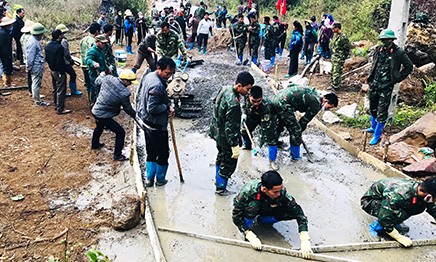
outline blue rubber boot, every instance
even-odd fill
[[[156,171],[156,180],[157,178],[156,186],[162,186],[164,185],[169,181],[165,179],[167,172],[168,168],[168,164],[163,166],[159,165],[155,165],[157,166]]]
[[[126,53],[129,54],[130,54],[130,46],[126,46]]]
[[[305,52],[303,51],[300,57],[301,60],[303,60],[305,56]]]
[[[256,218],[250,219],[248,219],[244,217],[244,220],[248,228],[250,228],[252,225],[255,219]]]
[[[370,225],[369,226],[369,231],[371,235],[372,236],[377,238],[380,235],[378,234],[383,232],[383,228],[380,225],[377,219],[375,222],[374,222]]]
[[[252,58],[252,62],[256,65],[257,65],[257,62],[258,58]]]
[[[264,224],[270,224],[270,225],[280,221],[276,220],[273,216],[258,216],[257,220],[261,223]]]
[[[278,54],[280,50],[279,47],[276,47],[275,52],[276,53]]]
[[[237,65],[242,65],[243,56],[238,56],[239,61],[235,64]]]
[[[218,171],[217,171],[216,176],[216,189],[219,190],[219,189],[221,190],[225,190],[227,186],[228,180],[229,179],[222,178],[219,174],[219,167],[217,167]]]
[[[293,160],[297,160],[300,159],[300,146],[295,146],[291,145],[290,148],[290,153]]]
[[[277,154],[278,146],[270,146],[268,147],[269,155],[269,160],[274,161],[276,161],[277,157]]]
[[[365,131],[370,133],[374,133],[376,128],[377,122],[376,123],[376,118],[371,115],[371,127],[362,131],[365,132]]]
[[[72,95],[82,95],[82,92],[77,91],[77,83],[75,82],[69,82],[69,85],[71,92]]]
[[[194,43],[190,43],[190,48],[187,50],[192,50],[194,46]]]
[[[273,56],[272,58],[271,56],[271,61],[270,66],[273,66],[275,62],[275,56]]]
[[[282,56],[283,52],[283,48],[280,48],[279,55]]]
[[[201,54],[201,46],[198,46],[198,53]]]
[[[373,136],[369,144],[372,145],[373,145],[377,144],[380,140],[383,128],[384,128],[385,124],[383,123],[377,123]]]
[[[203,54],[208,55],[207,50],[206,52],[207,47],[205,46],[203,46]]]
[[[151,187],[153,186],[156,173],[157,164],[156,162],[148,161],[146,163],[147,179],[146,183],[146,187]]]

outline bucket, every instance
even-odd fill
[[[119,54],[117,58],[118,66],[123,67],[126,65],[127,58],[127,54]]]
[[[269,72],[270,70],[271,64],[270,66],[271,60],[262,60],[261,63],[262,70],[265,72]]]
[[[116,59],[120,54],[125,54],[125,50],[121,49],[116,49],[115,51],[115,55]]]

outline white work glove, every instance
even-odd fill
[[[409,247],[413,245],[413,243],[411,239],[407,237],[402,235],[394,228],[392,232],[388,233],[387,234],[393,238],[405,247]]]
[[[231,147],[232,153],[232,154],[231,158],[234,159],[238,159],[238,158],[240,154],[240,150],[238,144],[237,146]]]
[[[187,63],[191,63],[191,59],[188,57],[186,61]]]
[[[300,231],[301,248],[300,250],[302,254],[302,257],[308,259],[310,258],[311,254],[313,254],[313,252],[311,248],[310,239],[309,235],[307,231],[302,231],[301,233]]]
[[[262,248],[262,244],[259,238],[258,238],[256,234],[255,234],[251,231],[249,231],[246,235],[246,239],[249,241],[253,248],[257,250],[261,250]]]
[[[247,118],[247,115],[246,114],[242,114],[241,117],[241,126],[244,126],[244,124]]]

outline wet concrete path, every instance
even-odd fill
[[[205,117],[195,120],[174,119],[180,158],[186,183],[180,185],[174,152],[171,153],[168,175],[169,182],[166,186],[147,189],[156,227],[165,227],[203,234],[244,240],[232,221],[231,216],[233,199],[245,183],[261,176],[259,163],[250,151],[241,151],[236,172],[229,181],[229,190],[236,193],[227,197],[216,196],[214,191],[216,143],[206,135],[211,112],[211,99],[222,85],[233,82],[241,68],[234,72],[228,61],[219,62],[218,57],[209,56],[214,66],[192,69],[190,73],[191,81],[204,90],[194,90],[195,94],[205,101]],[[284,179],[284,184],[289,192],[302,207],[309,221],[309,229],[312,245],[327,245],[368,242],[374,240],[369,238],[368,227],[374,220],[360,208],[360,198],[374,181],[384,178],[382,174],[349,154],[328,136],[314,127],[310,127],[305,132],[303,137],[313,154],[315,163],[309,163],[302,148],[303,158],[296,162],[289,159],[289,137],[282,138],[286,145],[279,151],[280,173]],[[294,258],[209,242],[160,231],[159,235],[167,261],[248,261],[263,261],[267,259],[278,261],[299,260]],[[433,247],[407,249],[396,249],[334,254],[330,254],[362,261],[408,261],[436,259],[436,252]],[[255,230],[263,244],[285,247],[299,248],[299,238],[296,220],[279,222],[272,226],[263,226]],[[410,228],[409,236],[413,239],[434,238],[435,225],[430,224],[431,217],[425,213],[405,221]],[[264,166],[268,168],[267,148],[263,148],[261,157]],[[270,89],[264,80],[257,75],[256,80],[266,91]],[[208,70],[206,78],[202,75]],[[270,90],[266,95],[271,96]]]

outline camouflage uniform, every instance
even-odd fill
[[[376,117],[376,121],[379,123],[386,123],[388,115],[388,110],[394,85],[405,79],[413,70],[413,65],[404,50],[394,44],[391,48],[387,50],[377,45],[370,73],[367,80],[370,87],[369,92],[370,108],[370,112],[373,117]],[[403,69],[400,71],[401,65],[403,65]]]
[[[199,6],[201,7],[197,8],[195,12],[197,13],[197,18],[198,16],[199,20],[202,20],[203,19],[206,12],[206,11],[203,7]]]
[[[332,51],[332,64],[331,81],[331,85],[335,90],[339,88],[341,81],[342,73],[345,61],[349,57],[350,44],[347,36],[343,32],[333,38],[330,44],[330,48]]]
[[[164,57],[162,56],[169,57],[177,60],[179,48],[183,56],[187,56],[187,51],[183,42],[183,40],[175,31],[171,30],[170,31],[168,35],[164,35],[161,30],[157,35],[156,38],[156,51],[160,57]]]
[[[264,96],[258,109],[255,108],[247,98],[244,107],[244,112],[247,117],[245,122],[249,130],[251,135],[253,131],[259,124],[261,128],[260,132],[261,136],[260,141],[260,146],[265,143],[269,146],[277,146],[277,117],[274,111],[273,105],[269,99]],[[244,125],[241,131],[242,136],[245,141],[250,141]]]
[[[417,188],[422,182],[408,179],[392,178],[387,178],[375,182],[365,194],[361,197],[361,206],[364,211],[373,216],[378,217],[378,221],[381,227],[387,232],[391,232],[395,226],[401,223],[411,216],[419,214],[426,210],[433,218],[436,218],[436,205],[433,203],[427,203],[417,196]]]
[[[258,22],[257,21],[253,24],[250,24],[251,28],[252,28],[250,32],[249,30],[249,47],[251,51],[251,57],[254,58],[258,58],[258,51],[260,43],[259,34],[260,30],[260,26]]]
[[[257,216],[271,216],[279,221],[296,219],[298,224],[299,232],[308,231],[308,221],[300,205],[297,204],[294,198],[287,193],[285,188],[281,189],[280,196],[276,199],[272,199],[265,195],[261,190],[261,179],[257,179],[250,182],[243,187],[238,195],[234,199],[234,207],[232,215],[233,221],[240,231],[243,232],[247,231],[249,227],[245,221],[245,219],[249,220],[253,219]]]
[[[240,137],[241,109],[239,101],[239,93],[235,90],[233,86],[222,87],[215,99],[214,111],[209,132],[209,136],[215,140],[218,151],[218,154],[216,160],[216,165],[219,169],[219,175],[223,178],[227,179],[231,177],[236,168],[237,163],[237,159],[231,158],[232,154],[231,147],[239,146]]]
[[[277,29],[272,25],[267,25],[265,31],[264,41],[265,51],[265,55],[264,55],[266,60],[270,60],[272,58],[270,57],[275,57],[275,50],[277,33],[276,32]]]
[[[293,146],[299,146],[302,142],[302,132],[306,129],[307,125],[318,112],[321,108],[322,101],[314,87],[302,86],[295,84],[291,84],[288,88],[278,91],[276,95],[274,96],[272,101],[275,109],[279,117],[279,128],[278,133],[280,134],[283,130],[283,126],[287,128],[290,134],[290,144]],[[295,116],[295,111],[305,112],[304,117],[303,115],[298,122]]]
[[[234,23],[233,29],[234,33],[234,37],[238,37],[235,40],[236,47],[238,56],[243,56],[243,51],[245,47],[245,45],[247,41],[247,26],[243,23],[239,23],[239,22],[235,24]]]
[[[108,42],[105,46],[103,50],[105,57],[105,63],[107,67],[111,70],[111,75],[115,76],[116,77],[118,76],[115,61],[115,57],[113,51],[112,45],[109,38],[107,38]]]

